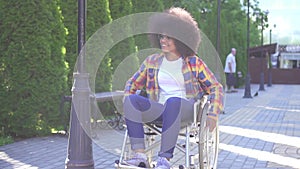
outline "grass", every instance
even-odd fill
[[[51,130],[51,134],[57,134],[66,135],[67,134],[66,131],[62,130],[64,129],[59,130],[52,128]]]
[[[16,141],[20,141],[21,140],[26,139],[26,137],[16,137],[8,136],[4,134],[4,128],[2,128],[2,131],[0,128],[0,146],[1,146],[13,143]],[[48,135],[55,134],[66,135],[67,133],[63,130],[64,126],[61,126],[57,127],[57,129],[52,128],[50,133],[46,134]]]
[[[10,136],[0,136],[0,146],[1,146],[12,143],[14,142],[13,138]]]

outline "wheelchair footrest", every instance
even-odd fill
[[[159,135],[153,132],[146,132],[148,133],[143,133],[148,136],[153,135]]]
[[[151,168],[145,168],[141,167],[133,166],[122,164],[121,163],[117,164],[115,162],[115,165],[116,169],[153,169]]]
[[[145,167],[135,166],[129,165],[120,163],[119,159],[118,161],[117,159],[115,162],[115,167],[118,169],[149,169]]]
[[[154,169],[152,168],[144,168],[135,166],[131,166],[119,163],[117,164],[116,162],[115,165],[116,169]],[[177,166],[179,167],[171,167],[171,169],[184,169],[186,168],[182,165]]]

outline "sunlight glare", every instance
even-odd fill
[[[250,138],[254,138],[266,141],[275,143],[288,145],[300,148],[300,137],[297,137],[289,136],[281,134],[265,132],[248,129],[238,128],[240,127],[226,126],[219,126],[220,133],[221,132],[236,135],[242,136]]]
[[[271,153],[272,152],[267,152],[263,151],[250,149],[236,146],[232,145],[229,145],[221,143],[219,145],[220,150],[221,149],[227,151],[232,152],[245,156],[257,159],[261,161],[266,161],[271,162],[282,165],[297,168],[300,166],[300,160],[298,159],[293,158],[289,157],[285,157],[280,155]]]

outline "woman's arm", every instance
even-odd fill
[[[202,84],[202,88],[210,95],[210,100],[212,105],[208,115],[209,117],[215,120],[217,120],[218,116],[219,113],[223,111],[223,88],[222,84],[218,82],[218,81],[212,72],[207,66],[201,59],[197,60],[199,61],[197,65],[198,71],[198,79],[201,84]]]
[[[141,90],[145,85],[146,84],[147,72],[147,61],[145,60],[141,65],[139,68],[139,70],[133,74],[133,75],[126,83],[124,93],[126,97],[126,95],[135,94],[137,90]]]

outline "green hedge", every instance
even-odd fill
[[[1,81],[0,97],[1,107],[1,116],[0,127],[4,129],[5,134],[14,136],[27,137],[38,135],[48,134],[51,127],[58,125],[59,113],[59,104],[61,96],[64,92],[67,86],[67,78],[66,74],[67,66],[64,57],[65,31],[61,14],[57,5],[57,1],[37,0],[32,0],[12,1],[0,0],[0,19],[1,23],[0,25],[1,35],[0,39],[1,63],[0,73]]]

